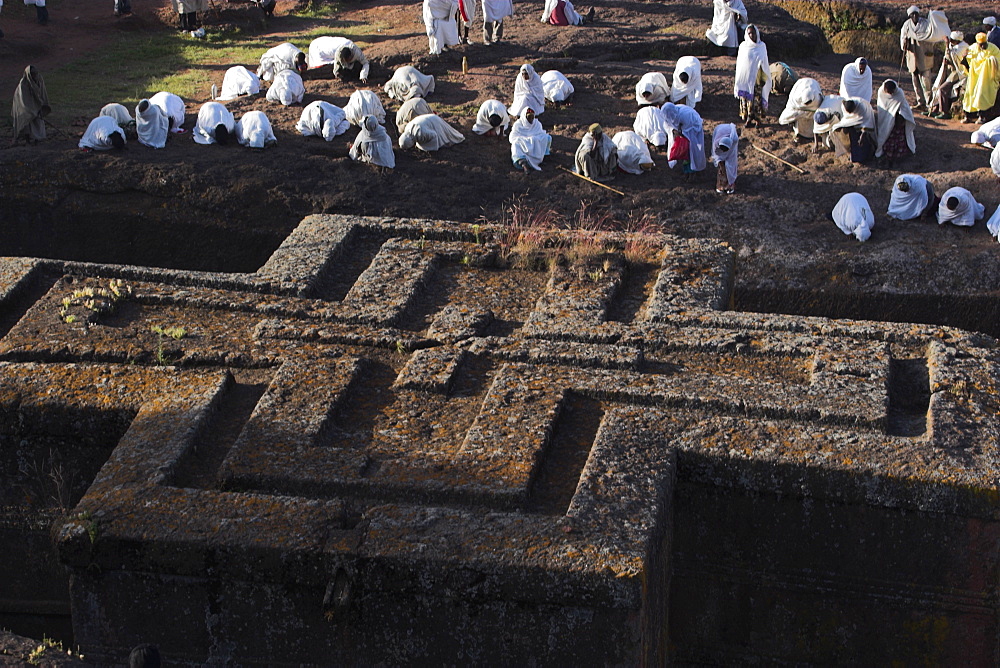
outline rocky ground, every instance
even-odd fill
[[[0,149],[0,252],[243,271],[255,269],[304,214],[322,212],[417,217],[466,221],[503,219],[515,202],[519,211],[572,221],[581,217],[617,226],[653,224],[672,234],[726,239],[739,253],[738,283],[745,289],[834,293],[861,301],[870,294],[957,295],[991,299],[1000,283],[999,248],[982,223],[972,228],[941,227],[929,220],[902,223],[885,217],[891,183],[903,171],[925,174],[939,192],[956,184],[969,188],[992,214],[1000,202],[1000,185],[988,166],[989,152],[967,143],[971,126],[919,117],[916,137],[919,152],[892,169],[860,168],[792,142],[789,130],[775,124],[786,98],[772,97],[770,125],[742,133],[738,194],[724,198],[714,192],[714,173],[707,172],[688,184],[661,159],[653,172],[643,176],[619,175],[611,185],[626,194],[621,197],[579,180],[556,167],[573,167],[573,152],[587,124],[599,121],[609,133],[630,128],[635,113],[634,82],[646,71],[671,72],[679,55],[701,55],[706,96],[699,108],[708,134],[719,123],[736,121],[737,104],[731,93],[734,59],[720,54],[702,38],[712,14],[710,0],[650,3],[614,0],[597,5],[598,23],[584,28],[557,28],[539,23],[541,0],[519,2],[501,45],[485,46],[474,30],[474,43],[438,57],[428,56],[419,7],[410,1],[348,3],[330,26],[371,25],[374,32],[359,38],[373,63],[371,85],[380,89],[396,66],[410,63],[437,77],[437,89],[427,102],[467,137],[464,143],[434,154],[397,150],[397,169],[385,176],[350,161],[346,154],[356,129],[330,143],[299,136],[294,129],[301,107],[286,108],[259,98],[228,103],[237,117],[251,109],[265,110],[274,125],[279,144],[263,153],[237,147],[199,146],[182,134],[158,152],[134,144],[121,154],[82,153],[75,141],[97,109],[83,111],[66,134],[37,145]],[[116,22],[107,3],[52,1],[52,24],[36,27],[20,6],[0,16],[7,37],[0,41],[0,104],[5,104],[25,64],[51,68],[120,31],[172,30],[170,11],[136,3],[137,16]],[[841,67],[859,54],[831,54],[827,30],[790,15],[809,4],[853,28],[874,25],[865,38],[891,47],[899,2],[833,3],[746,2],[774,60],[781,59],[835,93]],[[540,119],[553,138],[552,153],[539,173],[523,175],[511,169],[508,143],[478,137],[470,131],[476,108],[489,97],[510,101],[515,73],[522,62],[533,62],[538,70],[560,69],[577,87],[572,105],[548,109]],[[863,245],[839,232],[827,216],[839,198],[850,190],[864,193],[879,214],[873,237]],[[208,30],[259,25],[249,6],[216,2],[223,9],[206,17]],[[318,98],[344,105],[355,86],[331,80],[309,80],[305,104]],[[983,10],[976,2],[945,2],[953,26],[972,33]],[[262,37],[310,26],[310,22],[288,14],[294,3],[283,1]],[[875,81],[898,76],[898,62],[874,61]],[[754,144],[806,170],[801,174],[752,149]],[[209,92],[188,101],[188,128]],[[393,137],[392,112],[399,107],[383,96]],[[469,75],[461,74],[462,56],[469,58]],[[58,105],[58,91],[48,91]]]

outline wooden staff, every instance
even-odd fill
[[[619,195],[624,197],[625,193],[610,187],[606,185],[570,170],[560,165],[557,165],[558,168],[583,180],[611,191]]]
[[[795,165],[788,162],[774,154],[755,145],[751,143],[751,147],[758,151],[767,155],[792,168],[798,171],[803,174],[807,174],[807,172],[801,168]]]

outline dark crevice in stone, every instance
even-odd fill
[[[886,429],[888,434],[907,437],[920,437],[926,432],[930,395],[929,372],[926,359],[891,359],[887,392],[889,405]]]
[[[330,301],[342,301],[362,273],[369,267],[383,245],[390,235],[366,233],[355,236],[340,253],[337,260],[321,274],[313,292],[314,298]]]
[[[27,281],[25,286],[13,291],[8,301],[4,302],[0,311],[0,338],[6,335],[17,323],[26,312],[53,287],[57,279],[55,274],[36,275],[33,279]]]
[[[629,324],[633,322],[647,301],[660,267],[650,264],[638,264],[628,263],[626,267],[625,277],[610,304],[607,313],[607,320]]]

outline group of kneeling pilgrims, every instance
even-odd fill
[[[874,96],[872,71],[863,57],[843,67],[839,95],[824,95],[816,79],[799,77],[784,63],[769,63],[766,44],[755,25],[746,23],[746,11],[741,0],[716,0],[716,16],[706,36],[722,48],[734,47],[741,31],[744,39],[737,45],[733,94],[739,103],[739,119],[747,128],[764,122],[771,92],[789,95],[778,123],[792,126],[795,141],[812,141],[814,152],[824,146],[858,164],[876,160],[882,167],[915,152],[913,111],[896,80],[886,79]],[[638,110],[632,128],[609,137],[597,122],[588,127],[575,154],[576,173],[603,182],[619,171],[639,175],[654,167],[651,148],[689,178],[706,168],[709,155],[716,168],[715,190],[723,195],[736,191],[740,134],[735,123],[722,123],[713,129],[710,151],[706,151],[703,121],[696,108],[703,95],[700,60],[688,55],[677,60],[671,83],[661,72],[646,73],[634,87]],[[202,105],[192,135],[201,144],[233,142],[260,149],[276,141],[268,116],[258,110],[246,112],[238,122],[221,102],[260,93],[262,81],[270,83],[265,98],[283,105],[301,104],[305,91],[303,76],[329,75],[368,84],[369,64],[362,50],[347,38],[327,36],[314,39],[306,53],[286,42],[264,52],[256,73],[238,65],[227,70],[220,92],[213,85],[212,100]],[[481,105],[471,130],[478,135],[508,138],[514,168],[528,172],[539,170],[551,147],[551,138],[539,120],[547,105],[568,102],[575,90],[563,73],[552,70],[539,74],[527,63],[517,72],[511,105],[492,98]],[[303,135],[332,140],[353,125],[360,129],[348,153],[352,159],[389,170],[396,166],[392,141],[385,128],[386,112],[377,93],[358,88],[343,108],[318,100],[306,105],[295,128]],[[102,150],[124,146],[127,136],[153,148],[163,148],[170,132],[183,132],[184,102],[178,96],[163,91],[138,104],[134,119],[123,105],[109,103],[91,123],[80,142],[80,148]],[[395,118],[399,148],[433,151],[464,141],[464,136],[435,113],[424,99],[435,91],[435,78],[406,65],[397,69],[383,88],[387,96],[401,104]],[[962,33],[950,32],[942,68],[931,90],[923,90],[923,76],[914,64],[913,79],[919,97],[917,108],[936,116],[973,87],[976,98],[995,96],[1000,82],[999,49],[979,36],[979,60],[993,58],[990,76],[971,70]],[[924,178],[905,174],[896,180],[888,215],[905,221],[938,207],[938,220],[967,226],[984,216],[984,209],[966,189],[952,188],[938,200]],[[870,237],[875,215],[861,193],[847,193],[831,213],[839,228],[863,241]],[[994,170],[1000,177],[1000,122],[984,123],[972,140],[996,147],[990,160]],[[901,44],[906,51],[910,34],[928,32],[914,6],[901,32]],[[988,223],[991,233],[1000,234],[1000,208]],[[490,37],[498,40],[497,30],[491,24]],[[432,52],[436,44],[429,27]]]

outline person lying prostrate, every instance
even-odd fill
[[[373,91],[361,89],[353,92],[344,108],[345,115],[350,124],[360,127],[363,120],[366,116],[374,116],[379,124],[384,124],[386,115],[384,108],[378,97]]]
[[[635,97],[637,102],[640,106],[649,105],[654,105],[658,106],[662,104],[667,100],[671,93],[671,89],[664,75],[658,72],[648,72],[642,76],[635,86]]]
[[[136,127],[138,140],[141,144],[155,149],[159,149],[165,146],[169,132],[169,120],[160,108],[150,103],[148,99],[142,99],[136,108]]]
[[[526,172],[530,169],[541,170],[540,166],[545,156],[549,154],[551,139],[550,135],[545,132],[541,124],[536,118],[532,109],[527,107],[521,117],[513,123],[508,139],[511,145],[511,151],[512,161],[516,168]]]
[[[670,90],[670,101],[676,104],[683,104],[692,108],[696,108],[697,103],[702,100],[703,90],[701,75],[701,67],[699,59],[693,56],[683,56],[677,61],[673,75],[672,86]]]
[[[217,99],[223,101],[227,101],[235,99],[241,96],[254,95],[260,92],[260,80],[258,76],[243,66],[235,66],[228,69],[225,74],[220,94]]]
[[[394,99],[403,102],[415,97],[424,98],[435,91],[435,78],[431,75],[424,75],[413,66],[403,66],[395,70],[392,77],[384,86],[384,90],[390,99]]]
[[[361,121],[361,129],[349,152],[350,157],[356,161],[368,163],[386,169],[393,169],[395,165],[395,158],[392,146],[392,141],[385,129],[378,121],[376,117],[370,115],[364,117]]]
[[[305,89],[302,78],[297,72],[290,70],[283,70],[275,75],[270,87],[267,90],[266,100],[278,102],[284,106],[288,106],[301,103],[305,94]]]
[[[902,221],[913,220],[932,214],[937,204],[933,187],[924,177],[914,174],[902,174],[895,180],[892,190],[887,214],[891,217]]]
[[[975,131],[971,135],[969,143],[985,145],[989,147],[993,147],[1000,144],[1000,115],[998,117],[988,122],[983,124]]]
[[[419,116],[410,121],[405,127],[399,138],[399,145],[403,150],[415,147],[426,152],[436,151],[442,148],[454,145],[464,141],[464,136],[436,114],[431,113]]]
[[[478,111],[476,120],[473,126],[473,132],[482,135],[491,135],[499,137],[503,136],[506,132],[510,125],[511,120],[506,108],[500,101],[491,99],[484,102],[480,107]]]
[[[985,214],[985,206],[977,202],[967,189],[960,187],[952,187],[943,193],[938,207],[937,218],[939,224],[949,222],[957,226],[973,226],[976,220],[982,219]]]
[[[653,168],[655,164],[651,157],[646,141],[633,131],[623,131],[617,133],[612,139],[618,150],[618,167],[621,171],[631,174],[639,175]]]
[[[178,96],[169,92],[161,91],[149,98],[150,103],[160,108],[167,117],[170,123],[171,131],[175,133],[184,133],[182,126],[185,120],[185,106],[183,100]]]
[[[308,68],[306,54],[292,44],[287,42],[278,45],[265,52],[260,59],[260,65],[257,71],[258,77],[264,81],[271,81],[278,72],[289,69],[304,73]]]
[[[253,110],[245,113],[235,127],[235,132],[238,143],[249,148],[262,149],[277,142],[269,120],[262,111]]]
[[[92,120],[78,144],[79,148],[100,151],[115,149],[124,149],[126,141],[124,132],[112,116],[99,116]]]
[[[359,80],[363,84],[367,83],[370,69],[370,64],[361,49],[349,39],[336,36],[322,36],[316,38],[310,43],[307,60],[310,70],[331,64],[333,76],[343,80]]]
[[[398,134],[402,134],[407,124],[413,119],[426,114],[434,114],[433,110],[427,102],[422,97],[413,97],[403,103],[395,115],[395,122]]]
[[[331,141],[336,137],[346,132],[350,125],[346,118],[345,112],[340,108],[328,102],[319,100],[311,103],[304,108],[296,127],[303,136],[316,136],[321,137],[326,141]]]
[[[661,110],[654,106],[647,106],[639,109],[633,124],[633,130],[651,145],[657,148],[665,147],[668,143],[668,134]]]
[[[864,196],[857,192],[846,194],[839,200],[832,213],[832,217],[838,228],[846,235],[854,235],[861,243],[870,238],[875,221],[872,209]]]
[[[554,103],[561,103],[567,101],[573,94],[575,90],[571,82],[560,72],[556,70],[550,70],[545,72],[540,76],[543,86],[544,96],[547,101]]]
[[[233,114],[223,105],[218,102],[211,101],[203,104],[199,111],[196,125],[192,133],[194,141],[199,144],[206,145],[217,143],[221,145],[226,145],[235,130],[235,122]]]
[[[1000,205],[997,209],[987,222],[987,228],[990,234],[1000,242]]]
[[[544,111],[545,101],[544,87],[540,77],[530,64],[523,64],[520,69],[515,81],[513,101],[508,110],[509,115],[513,118],[519,117],[527,108],[531,108],[535,116],[541,115]]]

